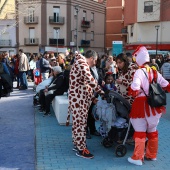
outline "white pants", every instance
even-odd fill
[[[157,126],[159,122],[159,120],[162,114],[155,113],[157,114],[154,116],[151,114],[149,118],[145,113],[145,118],[133,118],[135,119],[131,118],[130,120],[135,131],[138,132],[146,132],[150,133],[151,132],[155,132],[157,130]]]
[[[43,81],[49,78],[49,73],[41,73],[43,80]]]

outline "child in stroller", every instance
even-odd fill
[[[127,100],[124,99],[121,95],[114,91],[107,91],[105,94],[105,99],[107,100],[99,100],[96,107],[96,114],[101,122],[101,124],[99,128],[100,133],[103,138],[102,143],[105,147],[111,147],[113,144],[115,142],[119,144],[116,148],[116,155],[120,157],[124,156],[126,154],[126,150],[125,143],[128,141],[126,140],[131,138],[133,134],[133,130],[130,123],[128,115],[129,115],[130,109],[131,107]]]

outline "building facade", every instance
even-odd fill
[[[170,36],[169,32],[170,24],[170,0],[154,0],[150,1],[144,0],[131,0],[131,2],[125,1],[125,12],[124,10],[125,20],[124,25],[127,26],[128,34],[127,42],[126,45],[126,49],[127,51],[131,51],[135,50],[137,46],[141,44],[145,45],[148,50],[150,50],[155,53],[156,51],[160,51],[160,53],[170,51]],[[134,3],[133,8],[131,4],[131,3]]]
[[[170,0],[129,0],[131,1],[125,0],[107,0],[106,7],[106,39],[105,44],[107,51],[112,52],[112,41],[123,41],[123,47],[122,51],[126,51],[133,52],[138,45],[145,45],[150,52],[151,53],[156,53],[157,50],[160,53],[167,53],[170,49],[170,36],[169,32],[170,24]]]
[[[107,0],[106,7],[106,35],[105,40],[106,38],[105,45],[106,49],[108,53],[111,53],[112,51],[112,42],[115,41],[122,41],[124,45],[125,44],[127,40],[127,30],[125,26],[124,25],[124,2],[125,4],[124,0]]]
[[[9,52],[10,57],[11,56],[15,54],[16,54],[17,50],[16,45],[17,47],[16,38],[16,21],[15,16],[16,18],[15,11],[15,0],[1,0],[0,3],[0,53],[5,52],[5,51]]]
[[[26,53],[37,53],[46,51],[61,52],[66,52],[67,49],[76,50],[77,45],[80,50],[85,51],[89,49],[93,49],[100,53],[104,52],[104,45],[105,23],[105,3],[99,3],[95,1],[87,0],[82,3],[82,0],[77,0],[76,2],[73,0],[64,0],[66,1],[58,0],[38,0],[31,3],[29,0],[25,0],[23,4],[16,0],[18,14],[17,21],[18,25],[17,30],[17,36],[18,48],[22,48]]]

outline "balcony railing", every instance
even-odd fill
[[[81,27],[86,28],[90,28],[90,21],[84,21],[84,19],[81,23]]]
[[[65,42],[64,39],[54,39],[50,38],[49,41],[49,45],[57,45],[58,44],[58,46],[64,46]],[[58,40],[58,43],[57,42]]]
[[[86,47],[90,47],[90,40],[81,40],[81,46]]]
[[[64,23],[64,17],[59,17],[55,16],[57,17],[51,16],[49,18],[49,23],[52,24],[56,24],[63,25]]]
[[[28,16],[26,17],[24,17],[24,23],[27,24],[38,24],[38,17],[34,17]]]
[[[37,38],[25,38],[24,40],[24,44],[27,45],[38,45],[39,43],[39,39]]]
[[[12,45],[12,41],[10,40],[0,40],[0,46],[3,47],[8,47]]]

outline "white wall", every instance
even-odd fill
[[[157,32],[155,28],[156,25],[160,25],[159,29],[158,30],[158,42],[166,43],[170,41],[170,33],[169,35],[170,22],[148,22],[146,23],[138,23],[134,24],[134,30],[133,37],[130,36],[130,26],[128,26],[128,33],[129,31],[128,38],[129,42],[127,43],[155,43],[156,39]]]
[[[142,22],[155,21],[159,21],[160,19],[160,0],[152,0],[153,2],[153,12],[149,13],[144,13],[144,2],[148,0],[138,0],[138,8],[137,12],[138,10],[137,15],[137,22]]]

